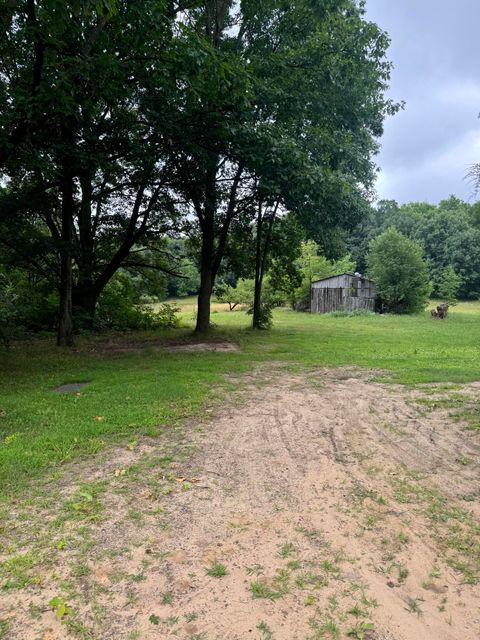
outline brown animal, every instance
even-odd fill
[[[449,305],[445,303],[443,303],[437,307],[437,310],[439,314],[439,318],[442,319],[446,318],[448,313]]]
[[[437,306],[437,308],[431,310],[431,316],[434,318],[442,319],[442,320],[446,318],[448,314],[449,305],[445,303],[442,304]]]

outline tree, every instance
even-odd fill
[[[259,205],[255,235],[255,268],[254,283],[255,281],[252,321],[253,328],[265,328],[271,324],[269,308],[280,300],[284,301],[288,299],[292,291],[300,283],[300,275],[296,262],[300,255],[304,232],[296,216],[292,214],[278,216],[278,204],[269,209],[266,206],[263,210]],[[262,296],[264,279],[265,275],[268,275],[266,296]]]
[[[405,236],[392,226],[371,242],[367,260],[368,266],[368,276],[376,283],[377,293],[389,311],[400,313],[413,313],[418,312],[425,308],[431,292],[431,286],[427,264],[423,258],[421,245]]]
[[[475,228],[468,228],[461,232],[454,235],[448,239],[447,250],[452,265],[455,271],[461,277],[461,283],[458,292],[459,297],[464,298],[478,299],[480,296],[480,254],[479,250],[480,242],[480,230]]]
[[[453,306],[457,304],[457,296],[459,288],[461,284],[461,278],[455,271],[452,265],[449,265],[443,272],[439,287],[439,295],[446,300],[449,305]]]
[[[391,68],[384,58],[389,39],[377,26],[365,20],[363,5],[351,0],[324,0],[320,4],[304,0],[287,3],[277,0],[259,3],[252,0],[238,3],[209,1],[186,13],[185,21],[188,27],[195,27],[195,50],[200,51],[184,70],[180,94],[174,103],[182,108],[171,116],[178,124],[178,131],[170,136],[170,143],[178,175],[174,187],[189,204],[197,220],[197,231],[200,238],[200,266],[201,280],[198,301],[197,331],[209,330],[211,292],[226,252],[233,222],[241,217],[254,220],[260,204],[296,212],[304,228],[343,227],[359,216],[375,174],[373,156],[377,150],[384,117],[398,108],[384,96]],[[260,267],[256,286],[262,281]],[[157,112],[165,119],[165,109]]]
[[[368,251],[370,241],[392,226],[411,239],[422,245],[430,274],[433,295],[438,297],[444,272],[450,264],[461,279],[458,295],[463,298],[476,298],[480,293],[480,256],[478,249],[480,238],[480,230],[478,226],[478,203],[470,204],[452,196],[436,205],[425,203],[413,202],[399,206],[393,201],[382,201],[372,208],[367,217],[351,235],[348,244],[348,248],[356,262],[358,271],[365,271]]]
[[[156,91],[167,93],[169,88],[161,80],[163,67],[174,62],[172,28],[183,7],[181,1],[175,8],[168,2],[149,0],[140,4],[121,0],[81,0],[75,3],[27,0],[19,3],[3,3],[1,19],[9,27],[0,45],[0,169],[9,188],[3,203],[3,216],[9,216],[9,227],[17,227],[11,220],[20,215],[28,228],[23,238],[43,236],[46,240],[36,253],[20,248],[24,260],[30,259],[30,265],[48,272],[60,291],[59,344],[72,344],[72,310],[75,306],[92,319],[99,295],[120,267],[168,269],[157,237],[171,227],[176,215],[167,183],[169,169],[163,157],[165,129],[154,135],[146,119],[144,100],[153,83]],[[18,252],[14,234],[1,238],[12,254]]]
[[[230,312],[232,311],[239,305],[252,305],[254,297],[254,281],[251,279],[239,279],[234,287],[227,283],[223,282],[219,282],[214,291],[215,297],[218,302],[228,304]]]
[[[312,283],[317,280],[331,276],[354,271],[355,264],[349,255],[343,257],[337,260],[328,260],[325,256],[320,253],[320,247],[315,241],[309,240],[301,244],[301,254],[298,260],[298,264],[301,277],[301,283],[299,287],[295,289],[292,299],[292,306],[300,310],[309,309]]]
[[[120,268],[167,270],[162,235],[188,231],[199,248],[200,281],[196,330],[205,332],[209,328],[211,292],[229,246],[231,230],[238,220],[252,225],[261,204],[263,217],[277,207],[277,212],[293,211],[309,234],[348,227],[361,216],[375,173],[374,159],[385,116],[398,109],[385,95],[391,66],[384,60],[389,38],[365,17],[364,4],[355,0],[297,0],[193,1],[147,0],[139,4],[128,0],[80,0],[72,4],[49,0],[22,0],[1,5],[0,20],[7,36],[0,41],[0,167],[2,183],[9,185],[2,210],[9,217],[8,228],[15,230],[17,213],[25,225],[23,237],[39,251],[35,254],[23,246],[21,258],[56,282],[60,297],[59,345],[72,343],[72,308],[92,316],[100,293]],[[272,246],[268,219],[257,236],[264,257]],[[257,275],[257,309],[266,259],[260,257]],[[10,255],[17,253],[13,234],[7,238]]]

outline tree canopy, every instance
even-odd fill
[[[426,305],[431,292],[431,285],[427,265],[423,258],[421,245],[405,236],[395,228],[391,227],[371,241],[367,258],[368,269],[367,274],[376,284],[377,293],[388,311],[409,313],[421,311]]]
[[[446,270],[451,268],[458,278],[457,295],[464,299],[480,297],[480,255],[478,249],[480,245],[480,228],[478,224],[478,203],[470,204],[452,196],[436,205],[425,203],[408,203],[400,206],[394,201],[380,201],[369,213],[349,238],[347,244],[349,250],[356,263],[359,271],[365,271],[369,242],[387,229],[393,227],[422,246],[424,255],[427,262],[434,296],[443,297],[444,292],[442,288]]]
[[[387,35],[365,16],[364,4],[355,0],[307,0],[181,1],[80,0],[74,3],[60,3],[56,0],[25,0],[2,4],[0,19],[7,35],[0,41],[0,141],[2,262],[30,272],[47,288],[57,291],[60,308],[59,344],[72,343],[73,311],[93,318],[101,293],[119,270],[143,272],[154,270],[175,276],[182,265],[170,251],[168,238],[189,238],[193,261],[199,264],[200,276],[197,331],[209,329],[211,295],[217,274],[231,249],[232,230],[242,227],[257,245],[256,305],[261,294],[262,274],[274,246],[277,222],[290,212],[310,238],[323,239],[355,225],[366,212],[376,169],[374,160],[385,117],[399,108],[385,96],[390,72]]]

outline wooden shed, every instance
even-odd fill
[[[363,277],[359,274],[344,273],[319,280],[312,283],[311,294],[311,313],[326,313],[336,311],[343,311],[350,312],[359,309],[375,310],[375,301],[376,295],[374,282]]]

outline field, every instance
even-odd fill
[[[459,303],[444,322],[432,320],[428,311],[418,316],[326,317],[276,309],[272,331],[252,332],[246,313],[214,304],[212,319],[217,326],[210,337],[200,340],[192,336],[195,299],[180,300],[182,327],[161,332],[79,338],[74,351],[58,351],[48,339],[18,343],[0,352],[0,616],[0,637],[30,640],[61,638],[179,638],[193,640],[359,638],[407,640],[473,639],[480,636],[478,580],[480,576],[479,474],[480,450],[480,303]],[[88,383],[73,393],[54,393],[59,384]]]

